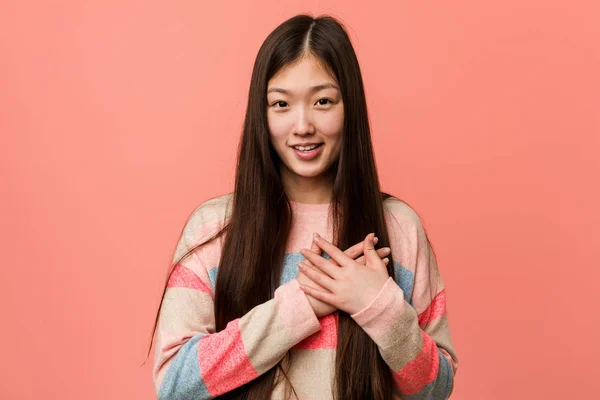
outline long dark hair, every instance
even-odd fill
[[[230,321],[243,316],[254,307],[271,299],[280,280],[281,269],[271,267],[282,265],[292,219],[292,210],[279,173],[279,158],[270,142],[266,113],[267,99],[267,83],[281,68],[298,60],[308,52],[322,62],[339,84],[344,106],[344,124],[339,159],[332,165],[333,187],[330,211],[332,219],[335,245],[343,250],[363,240],[368,233],[375,232],[379,240],[376,247],[390,246],[382,201],[391,196],[380,189],[373,151],[363,82],[357,58],[346,30],[340,22],[329,16],[314,18],[308,15],[297,15],[280,24],[266,39],[259,50],[253,69],[242,136],[239,148],[231,214],[223,229],[205,242],[194,246],[172,264],[167,280],[176,264],[200,246],[227,232],[223,246],[215,288],[214,311],[217,331],[223,330]],[[376,345],[348,314],[340,310],[338,316],[338,339],[335,367],[334,397],[340,400],[391,399],[394,383],[390,370],[380,355]],[[261,400],[270,399],[278,369],[288,385],[286,370],[289,352],[287,357],[270,370],[244,385],[219,397],[223,399],[244,399]],[[387,269],[390,276],[394,276],[393,259],[391,254]],[[158,320],[158,312],[152,334],[153,339]]]

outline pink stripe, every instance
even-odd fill
[[[444,315],[446,311],[446,304],[445,289],[437,294],[429,306],[419,315],[418,320],[419,325],[422,326]]]
[[[410,362],[398,372],[393,374],[395,380],[400,392],[408,395],[417,393],[421,390],[428,384],[436,379],[439,367],[439,357],[437,345],[432,338],[421,330],[422,348],[420,352],[415,359]]]
[[[335,314],[331,314],[319,319],[321,330],[308,337],[296,345],[293,349],[333,349],[337,348],[337,313]]]
[[[174,269],[172,273],[168,282],[167,287],[172,288],[187,288],[196,289],[208,293],[213,296],[212,290],[201,280],[199,276],[194,273],[193,271],[181,264],[177,264]]]
[[[258,374],[250,362],[248,357],[245,351],[239,328],[239,319],[236,319],[227,324],[226,329],[216,334],[208,335],[200,340],[198,344],[198,350],[200,370],[202,379],[211,395],[216,396],[225,393],[246,383],[258,377]]]

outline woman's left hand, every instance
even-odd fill
[[[307,249],[302,249],[301,254],[314,265],[310,266],[303,262],[299,263],[300,270],[312,281],[330,292],[325,292],[306,285],[301,285],[302,289],[309,295],[333,306],[350,314],[354,314],[366,308],[377,295],[389,277],[386,266],[374,248],[373,238],[375,234],[370,234],[365,238],[363,251],[366,261],[366,266],[349,257],[331,243],[322,238],[315,239],[316,244],[332,258],[338,265]]]

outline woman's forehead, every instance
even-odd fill
[[[304,57],[293,63],[283,67],[269,80],[267,88],[268,92],[278,92],[307,91],[313,92],[316,90],[321,90],[329,88],[339,89],[336,79],[331,74],[322,61],[313,56],[311,57]]]

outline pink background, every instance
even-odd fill
[[[282,21],[298,12],[331,13],[341,18],[348,26],[363,70],[379,171],[385,189],[408,201],[421,215],[432,240],[448,290],[450,322],[461,365],[453,399],[581,399],[600,388],[598,372],[600,326],[598,307],[600,128],[600,7],[596,1],[549,1],[357,2],[339,1],[172,2],[168,1],[12,1],[0,5],[1,255],[1,397],[5,399],[152,399],[151,361],[141,367],[173,248],[189,212],[206,199],[232,190],[235,156],[254,57],[265,36]]]

